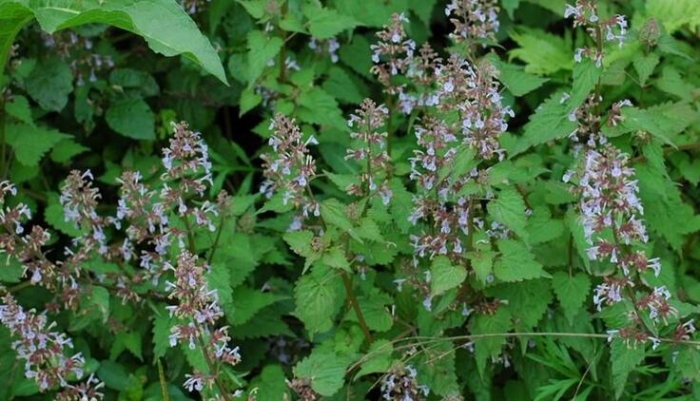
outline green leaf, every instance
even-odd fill
[[[336,10],[320,7],[313,3],[308,3],[304,10],[304,13],[308,19],[309,31],[311,35],[319,39],[328,39],[334,37],[342,31],[353,28],[358,24],[352,17],[338,13]]]
[[[15,156],[18,162],[25,166],[38,166],[42,156],[62,140],[69,138],[71,136],[52,129],[36,126],[24,124],[8,124],[6,127],[6,141],[13,147]]]
[[[239,102],[239,116],[243,115],[257,106],[262,103],[263,97],[254,91],[254,87],[248,87],[241,92],[241,96]]]
[[[233,298],[229,305],[225,308],[227,320],[233,325],[241,325],[248,322],[252,318],[262,309],[284,298],[283,296],[269,292],[264,292],[250,288],[246,286],[239,286],[233,292]]]
[[[263,32],[257,30],[253,30],[247,35],[249,52],[248,55],[248,67],[246,77],[249,85],[253,85],[268,65],[268,62],[277,56],[284,43],[282,39],[278,37],[269,37]]]
[[[381,332],[389,331],[393,325],[393,319],[389,310],[390,306],[393,302],[392,298],[387,294],[375,289],[373,289],[369,294],[358,296],[358,303],[367,324],[372,331]],[[357,321],[357,316],[354,310],[349,310],[345,319],[352,321]]]
[[[522,96],[540,87],[549,80],[544,78],[524,72],[524,68],[520,66],[503,62],[494,54],[490,54],[487,57],[491,62],[499,71],[498,80],[515,96]]]
[[[577,273],[572,276],[562,271],[553,274],[552,281],[552,287],[560,303],[565,316],[571,325],[575,318],[580,312],[582,308],[585,308],[584,304],[590,292],[591,284],[589,276],[582,273]]]
[[[231,269],[226,265],[217,263],[212,265],[209,272],[206,276],[207,285],[210,290],[216,290],[218,300],[220,305],[224,307],[231,304],[233,300],[230,275]]]
[[[113,71],[110,75],[110,82],[112,85],[116,85],[124,89],[136,89],[145,97],[158,95],[160,90],[156,81],[153,76],[144,71],[137,70],[129,68],[121,68]]]
[[[504,282],[511,282],[549,276],[543,269],[542,265],[536,261],[534,256],[529,250],[526,245],[519,241],[507,239],[498,241],[498,246],[502,256],[496,262],[494,268],[494,274],[497,279]]]
[[[29,125],[33,125],[34,123],[32,115],[31,108],[28,101],[26,97],[19,95],[15,95],[12,101],[5,104],[5,110],[7,114]]]
[[[503,307],[509,310],[515,321],[514,326],[516,330],[525,331],[529,331],[536,327],[538,322],[546,315],[549,305],[553,297],[548,280],[540,279],[536,279],[512,284],[503,284],[494,289],[494,294],[500,299],[507,302]]]
[[[7,59],[10,48],[14,42],[17,34],[33,17],[32,12],[25,6],[17,2],[3,1],[0,4],[0,77],[4,72],[4,68],[7,63]]]
[[[247,399],[270,400],[278,400],[291,399],[289,392],[290,390],[286,382],[285,372],[280,365],[274,365],[267,365],[263,368],[261,373],[251,381],[248,387],[252,393],[254,388],[255,390],[254,397],[250,397]]]
[[[57,143],[53,148],[50,154],[51,160],[57,163],[65,163],[70,161],[75,156],[90,150],[90,149],[84,146],[79,144],[72,139],[64,139]]]
[[[496,253],[489,250],[479,250],[479,251],[467,253],[467,257],[472,263],[472,267],[478,280],[484,285],[489,282],[490,278],[492,279],[492,275],[494,260]]]
[[[113,130],[122,135],[131,138],[141,140],[155,140],[155,116],[146,102],[140,98],[126,98],[113,103],[107,110],[106,115],[106,120],[108,124]]]
[[[506,12],[511,20],[514,18],[514,11],[518,8],[520,4],[520,0],[502,0],[501,3],[503,8]]]
[[[601,75],[602,68],[597,67],[593,61],[589,59],[584,59],[581,63],[576,63],[573,70],[573,86],[571,96],[566,103],[569,111],[572,111],[580,106],[594,89]]]
[[[340,390],[343,386],[346,369],[353,360],[348,357],[343,357],[335,354],[326,349],[315,349],[311,354],[296,365],[293,370],[295,377],[310,380],[312,389],[322,396],[328,397],[332,396]]]
[[[429,27],[431,23],[431,19],[437,0],[409,0],[410,8],[419,18],[425,25]]]
[[[347,206],[336,199],[332,198],[321,202],[320,207],[321,216],[325,223],[329,225],[334,226],[342,230],[350,232],[354,232],[353,228],[353,224],[347,216],[346,213]]]
[[[562,93],[558,92],[554,94],[538,107],[534,114],[530,116],[530,121],[525,125],[523,135],[516,145],[515,149],[510,150],[509,155],[511,157],[523,152],[531,147],[543,144],[556,139],[560,139],[569,136],[577,127],[577,123],[570,121],[568,117],[569,113],[567,105],[561,102]]]
[[[493,314],[478,314],[471,319],[470,327],[472,335],[497,334],[503,334],[508,332],[512,329],[511,316],[510,312],[506,308],[501,307]],[[494,336],[492,337],[474,338],[475,357],[479,373],[483,378],[487,359],[494,358],[500,355],[502,347],[506,342],[506,336]]]
[[[44,110],[60,112],[66,105],[70,94],[73,90],[73,75],[68,64],[56,58],[51,58],[46,60],[42,60],[32,72],[25,83],[25,87],[28,93]]]
[[[697,29],[700,24],[700,8],[695,0],[676,0],[672,1],[662,0],[648,0],[645,2],[647,15],[656,19],[662,23],[669,34],[673,33],[685,25],[689,25],[691,29]]]
[[[383,373],[389,370],[392,362],[393,344],[389,341],[385,339],[379,339],[373,342],[362,361],[360,371],[356,374],[355,379],[374,373]]]
[[[430,271],[431,273],[431,278],[430,282],[431,286],[431,296],[438,296],[451,289],[460,286],[467,276],[467,270],[462,266],[453,266],[449,259],[444,256],[437,256],[432,262]]]
[[[571,47],[569,43],[559,36],[539,30],[531,28],[520,28],[519,30],[511,32],[510,36],[520,47],[509,52],[509,59],[518,58],[526,63],[525,72],[534,74],[543,75],[551,74],[562,69],[570,71],[573,67],[573,58],[569,50]]]
[[[529,244],[535,244],[544,243],[550,241],[559,237],[563,234],[565,226],[562,220],[552,219],[548,208],[544,207],[534,207],[534,210],[528,221],[527,229],[529,236]]]
[[[352,104],[360,104],[367,94],[368,91],[366,86],[360,85],[361,81],[353,80],[348,72],[346,72],[342,67],[334,66],[329,70],[327,79],[322,86],[324,91],[334,95],[339,101]]]
[[[334,270],[318,266],[311,270],[311,273],[303,276],[297,281],[294,292],[296,307],[294,314],[303,322],[307,330],[311,333],[315,333],[324,332],[332,328],[333,324],[332,318],[337,312],[340,299],[339,295],[344,293],[340,277]]]
[[[625,341],[619,338],[615,338],[610,345],[610,358],[612,366],[612,381],[614,384],[616,398],[620,398],[627,382],[628,375],[644,360],[645,354],[644,345],[629,346]]]
[[[327,125],[342,131],[347,131],[347,124],[344,118],[336,100],[333,96],[322,89],[318,87],[314,87],[304,90],[299,96],[298,101],[301,107],[298,112],[299,119],[306,122],[322,125]]]
[[[658,55],[653,53],[635,58],[633,62],[634,67],[639,77],[639,83],[641,87],[645,86],[648,79],[653,73],[660,60]]]
[[[329,267],[337,269],[341,269],[350,272],[350,263],[344,250],[342,246],[332,246],[325,251],[320,260],[320,261]]]
[[[518,191],[512,188],[504,188],[498,195],[496,201],[490,201],[487,207],[489,214],[495,218],[496,220],[512,230],[522,239],[527,240],[529,234],[526,230],[527,222],[527,215],[525,214],[526,206],[522,197]]]
[[[284,234],[283,238],[295,253],[305,258],[304,272],[310,267],[312,263],[320,259],[323,253],[312,248],[312,242],[315,236],[311,231],[305,230],[301,230],[299,231],[292,231]]]
[[[661,140],[667,144],[675,146],[676,136],[683,132],[689,125],[698,120],[698,112],[692,109],[689,104],[682,102],[677,103],[669,103],[661,104],[644,109],[640,109],[635,107],[626,107],[622,109],[623,120],[621,124],[622,128],[627,132],[644,131]]]
[[[88,24],[108,24],[136,34],[144,38],[152,50],[168,57],[181,55],[201,66],[204,70],[218,78],[222,83],[227,83],[225,73],[218,54],[209,41],[199,30],[194,22],[177,2],[165,0],[142,1],[130,0],[115,2],[58,0],[60,1],[41,0],[31,3],[31,7],[42,28],[49,33],[62,29]]]

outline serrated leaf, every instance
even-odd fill
[[[291,399],[289,386],[286,383],[286,379],[285,372],[280,365],[274,364],[276,365],[267,365],[263,368],[261,373],[251,381],[248,387],[250,390],[250,394],[255,394],[248,399],[269,400],[278,400]]]
[[[372,290],[369,294],[358,296],[358,303],[363,315],[370,330],[378,332],[385,332],[391,329],[393,325],[393,319],[389,310],[392,299],[388,294],[383,293],[378,290]],[[357,321],[357,317],[354,310],[349,310],[345,319],[352,321]]]
[[[533,212],[528,221],[527,231],[529,235],[528,239],[530,244],[538,244],[548,242],[561,236],[564,231],[565,226],[562,220],[552,219],[549,211],[547,208],[535,207]]]
[[[582,308],[585,308],[584,304],[587,298],[590,293],[591,283],[589,276],[582,273],[577,273],[572,276],[562,271],[553,274],[552,281],[552,287],[560,303],[565,316],[571,325],[574,319],[580,312]]]
[[[664,26],[667,32],[671,34],[685,25],[689,25],[691,29],[697,30],[700,25],[700,10],[696,1],[692,0],[676,0],[672,1],[662,0],[647,0],[645,3],[647,15],[659,20]]]
[[[341,246],[332,246],[325,251],[321,257],[320,261],[329,267],[337,269],[341,269],[350,272],[350,263],[344,250]]]
[[[509,59],[517,58],[522,60],[526,63],[525,72],[535,74],[547,75],[558,71],[562,69],[569,70],[573,69],[573,58],[569,50],[571,45],[559,36],[536,29],[521,27],[519,30],[511,32],[510,36],[520,47],[509,52]]]
[[[633,62],[634,67],[638,75],[639,79],[639,83],[641,87],[645,86],[648,79],[653,73],[660,60],[658,55],[654,53],[650,53],[650,54],[635,58]]]
[[[126,98],[112,103],[105,113],[106,120],[109,126],[115,131],[123,136],[139,140],[155,140],[155,115],[148,104],[142,98]]]
[[[431,296],[438,296],[451,289],[460,286],[467,276],[466,269],[462,266],[454,266],[448,258],[444,256],[437,256],[432,262],[430,271],[431,273],[431,279],[430,283],[431,289]]]
[[[504,282],[511,282],[549,276],[543,269],[542,265],[536,261],[534,256],[529,250],[526,245],[519,241],[507,239],[498,241],[498,246],[502,256],[496,262],[494,268],[494,274],[497,279]]]
[[[263,32],[257,30],[253,30],[247,35],[249,52],[248,55],[248,65],[246,77],[249,85],[251,85],[257,80],[268,65],[268,62],[277,56],[284,43],[281,38],[274,36],[269,37]]]
[[[262,103],[263,97],[259,94],[254,91],[254,87],[248,87],[241,92],[241,96],[239,102],[239,116],[243,115],[257,106]]]
[[[657,105],[644,109],[640,109],[636,107],[626,107],[622,109],[623,120],[621,126],[628,132],[642,131],[647,132],[669,145],[674,145],[677,135],[684,131],[687,127],[698,119],[698,113],[694,110],[686,103],[681,102],[679,103],[669,103]]]
[[[336,10],[316,6],[314,3],[307,3],[310,5],[304,8],[304,13],[308,19],[309,31],[311,35],[319,39],[328,39],[333,37],[345,30],[350,29],[358,25],[354,18],[340,13]]]
[[[32,125],[34,124],[30,105],[26,97],[19,95],[15,95],[11,102],[5,104],[5,110],[7,114],[27,124]]]
[[[232,303],[232,289],[230,284],[231,280],[230,274],[232,270],[226,265],[217,263],[212,265],[209,272],[206,276],[207,283],[210,290],[216,290],[218,300],[220,305],[224,307]]]
[[[526,229],[527,223],[527,215],[525,214],[526,206],[522,197],[517,190],[510,188],[504,188],[498,195],[497,199],[490,201],[487,207],[489,214],[495,218],[499,222],[503,224],[514,232],[522,239],[527,240],[528,234]]]
[[[310,380],[312,389],[322,396],[330,397],[337,393],[344,384],[344,378],[346,369],[353,360],[350,358],[337,355],[324,349],[312,351],[311,355],[305,358],[293,368],[295,377]]]
[[[25,166],[38,166],[42,156],[62,140],[70,138],[70,136],[49,128],[42,127],[24,124],[7,124],[5,134],[7,143],[13,147],[15,156],[18,162]]]
[[[548,280],[540,279],[535,279],[513,284],[506,284],[498,286],[493,292],[500,300],[507,301],[504,307],[508,309],[513,317],[515,322],[514,326],[517,331],[528,331],[534,328],[542,317],[546,315],[549,305],[553,297]]]
[[[345,231],[353,231],[353,224],[347,216],[346,213],[347,206],[336,199],[328,199],[321,202],[320,207],[321,216],[325,223],[336,227]]]
[[[379,339],[372,343],[364,358],[361,361],[359,372],[355,376],[355,380],[368,374],[377,373],[383,373],[389,370],[392,362],[393,344],[389,341],[385,339]]]
[[[512,328],[511,315],[507,309],[501,307],[493,314],[479,314],[473,317],[470,324],[471,335],[492,334],[501,334],[509,332]],[[495,336],[491,337],[476,338],[473,340],[474,344],[476,362],[479,373],[483,378],[487,359],[500,355],[502,347],[506,342],[506,337]]]
[[[557,92],[540,105],[525,126],[523,135],[514,149],[510,150],[509,155],[511,157],[523,152],[531,147],[543,144],[549,141],[566,137],[572,133],[577,127],[577,123],[570,121],[568,117],[569,113],[568,106],[561,103],[562,92]]]
[[[10,48],[15,40],[16,36],[19,32],[33,17],[32,11],[24,5],[17,2],[11,2],[5,1],[0,3],[0,28],[0,67],[0,73],[4,73],[4,67],[6,64]]]
[[[333,96],[317,86],[303,91],[299,96],[298,101],[301,106],[298,112],[299,119],[306,122],[322,125],[327,125],[343,131],[347,130],[347,125],[337,102]]]
[[[625,341],[619,338],[614,338],[610,345],[610,356],[612,367],[613,380],[615,391],[615,396],[619,399],[625,387],[629,373],[633,371],[644,359],[645,355],[644,345],[631,346]]]
[[[352,104],[359,104],[366,96],[368,91],[366,86],[359,85],[360,81],[352,79],[349,73],[339,66],[333,66],[328,73],[328,77],[322,86],[325,91],[334,95],[339,101]]]
[[[496,56],[491,54],[487,57],[491,62],[499,71],[498,80],[515,96],[522,96],[540,87],[549,80],[544,78],[524,72],[524,68],[516,65],[503,62]]]
[[[232,292],[232,301],[225,308],[227,320],[231,324],[235,326],[241,325],[247,323],[252,318],[262,309],[280,300],[285,299],[282,296],[272,293],[254,289],[244,286],[239,286]]]
[[[294,314],[303,322],[307,330],[311,333],[325,332],[330,329],[333,325],[332,317],[337,313],[337,304],[339,294],[343,293],[342,284],[340,281],[340,277],[334,270],[326,268],[317,267],[312,269],[311,273],[303,276],[297,281],[294,292],[296,307]]]
[[[43,110],[61,112],[68,102],[68,98],[73,89],[73,74],[68,64],[56,58],[51,58],[46,60],[42,60],[32,72],[25,83],[25,87],[30,96],[37,101]]]
[[[492,272],[493,270],[494,260],[496,253],[489,250],[482,250],[474,252],[469,252],[466,257],[471,261],[473,269],[478,280],[484,285],[489,282],[490,279],[493,279]]]
[[[91,149],[79,144],[72,139],[64,139],[57,143],[53,148],[50,154],[50,159],[57,163],[64,163],[69,161],[75,156]]]
[[[594,89],[601,75],[602,68],[596,66],[592,60],[587,58],[578,63],[576,63],[573,69],[573,86],[571,96],[566,103],[569,111],[572,111],[580,106]]]
[[[147,72],[129,68],[119,68],[111,72],[109,79],[111,84],[116,85],[124,89],[136,89],[145,97],[158,95],[160,91],[159,87],[154,77]]]

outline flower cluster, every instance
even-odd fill
[[[11,295],[7,294],[2,299],[3,304],[0,305],[0,321],[17,340],[12,343],[12,347],[17,353],[18,358],[24,361],[25,377],[35,380],[42,392],[52,389],[57,386],[66,389],[61,399],[79,400],[82,395],[90,399],[102,399],[103,395],[97,391],[102,387],[102,383],[92,377],[86,382],[78,386],[69,385],[68,380],[79,379],[83,376],[83,367],[85,363],[83,356],[79,353],[69,357],[64,356],[66,349],[73,347],[72,341],[63,334],[53,330],[55,323],[48,323],[46,314],[37,314],[35,310],[24,310]]]
[[[91,39],[76,34],[69,30],[63,30],[52,34],[42,33],[44,45],[48,48],[53,50],[56,54],[64,60],[70,60],[70,66],[73,73],[79,86],[85,85],[86,76],[89,82],[93,82],[97,81],[97,74],[102,71],[107,71],[114,67],[114,63],[111,56],[92,53],[93,43]]]
[[[576,0],[575,6],[567,5],[563,17],[568,18],[572,17],[574,21],[574,27],[584,27],[597,45],[593,48],[580,48],[576,49],[574,58],[576,62],[581,62],[584,57],[589,58],[595,62],[596,66],[601,67],[604,56],[602,45],[604,41],[610,42],[617,41],[621,48],[624,42],[628,27],[626,18],[621,15],[616,15],[606,20],[601,20],[598,13],[595,0]]]
[[[174,346],[180,343],[186,343],[190,349],[196,349],[199,345],[205,357],[214,371],[206,372],[196,371],[192,374],[187,376],[184,386],[190,391],[196,390],[201,391],[206,387],[211,387],[215,382],[222,366],[226,364],[234,366],[239,363],[241,359],[238,347],[230,348],[228,344],[230,338],[227,333],[227,327],[214,329],[216,322],[224,313],[218,304],[217,290],[210,290],[205,275],[208,271],[208,267],[198,263],[196,256],[187,251],[183,251],[178,257],[177,266],[165,263],[165,270],[174,272],[175,282],[166,282],[169,293],[168,298],[177,300],[177,304],[166,307],[172,316],[185,323],[174,325],[171,330],[170,345]]]
[[[349,127],[357,130],[350,133],[351,138],[358,142],[357,146],[347,150],[346,159],[352,159],[365,166],[365,170],[360,176],[360,184],[352,184],[347,190],[349,194],[359,196],[365,195],[369,196],[378,194],[384,205],[388,205],[393,194],[388,181],[387,172],[390,166],[390,158],[386,150],[386,144],[387,132],[378,132],[384,125],[389,112],[384,105],[377,106],[371,99],[365,99],[362,103],[360,109],[356,110],[357,114],[353,114],[348,121]]]
[[[386,26],[376,34],[379,39],[377,44],[371,45],[373,66],[370,73],[376,75],[388,94],[394,95],[400,92],[401,86],[396,86],[392,81],[392,77],[399,75],[405,74],[408,70],[411,64],[416,46],[414,41],[406,38],[406,33],[402,24],[409,22],[404,14],[395,14],[392,15],[391,25]]]
[[[281,114],[277,114],[269,127],[273,132],[268,144],[272,147],[273,153],[262,154],[265,181],[261,185],[260,192],[265,194],[267,198],[271,198],[275,192],[282,193],[282,201],[284,205],[290,204],[301,210],[301,214],[295,217],[290,230],[296,230],[301,228],[303,220],[311,216],[320,216],[320,206],[310,195],[310,182],[316,175],[316,165],[307,145],[317,143],[316,139],[312,136],[306,140],[302,140],[302,134],[295,122]]]
[[[339,58],[337,53],[340,47],[340,43],[334,38],[331,38],[323,40],[311,37],[309,44],[309,48],[320,54],[327,54],[330,58],[333,63],[338,63]]]
[[[498,18],[499,9],[497,0],[453,0],[445,7],[445,16],[455,16],[449,19],[455,26],[454,32],[449,36],[456,42],[461,42],[465,40],[484,39],[495,40],[495,34],[498,32],[500,25]]]
[[[408,365],[404,367],[395,367],[388,373],[384,377],[381,382],[381,390],[383,400],[410,401],[418,401],[425,400],[429,394],[430,390],[425,386],[419,385],[416,378],[417,372],[412,366]]]

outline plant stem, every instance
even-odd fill
[[[352,288],[352,284],[350,279],[346,271],[341,271],[341,275],[346,291],[348,297],[351,305],[358,319],[360,325],[365,337],[370,344],[374,342],[370,332],[369,328],[365,320],[356,297]]]
[[[164,401],[170,401],[170,398],[169,393],[167,389],[167,383],[161,361],[161,359],[157,360],[158,375],[161,388],[161,391],[163,398]]]
[[[213,375],[215,383],[225,401],[231,401],[232,399],[219,379],[218,371],[215,372],[214,365],[209,354],[206,349],[203,338],[203,333],[201,327],[198,327],[197,341],[201,349],[207,365],[209,369],[211,375]]]
[[[220,240],[222,231],[226,221],[226,217],[225,213],[222,213],[222,216],[220,224],[211,250],[209,256],[207,260],[207,265],[211,265],[216,249],[218,248],[218,244]]]
[[[1,144],[0,159],[0,177],[6,178],[6,149],[5,126],[5,99],[4,94],[0,90],[0,140]]]

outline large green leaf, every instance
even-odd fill
[[[4,63],[8,48],[21,27],[35,17],[43,29],[49,33],[64,29],[87,24],[107,24],[137,34],[146,40],[151,49],[166,56],[181,55],[193,61],[223,82],[227,83],[225,73],[220,59],[210,42],[199,30],[194,22],[174,0],[151,0],[147,1],[133,0],[110,1],[90,0],[77,1],[71,0],[40,0],[36,1],[20,0],[0,3],[0,27],[0,62]]]
[[[15,156],[18,162],[25,166],[37,166],[43,155],[59,142],[64,139],[70,138],[70,136],[55,130],[42,127],[23,124],[10,124],[6,126],[6,141],[13,147]]]
[[[128,98],[115,102],[107,109],[106,116],[106,120],[108,124],[113,130],[122,135],[130,138],[142,140],[155,140],[155,115],[152,111],[147,103],[141,98]]]

